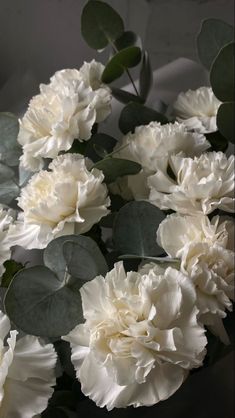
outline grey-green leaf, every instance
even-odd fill
[[[232,26],[221,20],[213,18],[210,18],[203,21],[200,31],[197,38],[197,43],[198,55],[200,60],[205,67],[210,70],[212,63],[222,47],[230,42],[234,39],[234,30]]]
[[[10,179],[0,183],[0,202],[7,205],[11,203],[13,199],[15,199],[18,195],[20,190],[18,186],[15,182],[15,181]]]
[[[119,121],[119,127],[122,133],[126,134],[129,132],[133,132],[137,126],[149,124],[151,121],[155,121],[159,122],[163,124],[168,122],[168,119],[162,114],[158,112],[153,109],[149,108],[138,103],[130,103],[126,106],[125,106],[121,113]]]
[[[229,141],[233,143],[235,142],[235,135],[234,128],[235,120],[234,122],[235,109],[234,102],[229,102],[225,103],[222,103],[219,108],[217,114],[217,125],[219,130],[224,137]]]
[[[19,129],[19,125],[18,120],[13,114],[9,113],[0,113],[0,152],[1,158],[0,156],[1,161],[10,166],[17,166],[19,163],[19,158],[21,154],[21,149],[18,144],[17,139]]]
[[[113,87],[112,88],[112,94],[114,98],[122,103],[127,104],[131,102],[144,103],[144,101],[141,97],[128,92],[129,91],[127,91]]]
[[[141,40],[139,36],[132,31],[124,31],[120,38],[116,39],[115,44],[116,49],[120,51],[121,50],[131,46],[137,46],[141,48],[142,46]]]
[[[105,177],[104,181],[108,184],[113,182],[119,177],[121,177],[127,175],[134,175],[138,173],[141,169],[141,165],[135,162],[128,160],[116,158],[106,158],[102,160],[101,160],[94,165],[94,167],[99,169],[99,170],[103,171]]]
[[[142,257],[149,256],[156,256],[162,254],[163,250],[156,244],[156,232],[159,225],[165,217],[164,213],[150,203],[142,201],[137,202],[130,202],[121,208],[115,220],[113,233],[113,237],[115,249],[121,254],[128,254],[137,255]]]
[[[74,285],[65,279],[61,280],[50,270],[46,267],[42,266],[36,266],[19,271],[12,281],[5,296],[5,306],[6,312],[10,319],[15,325],[26,333],[44,337],[57,337],[65,335],[83,320],[82,310],[80,296],[79,292]]]
[[[85,156],[89,157],[93,162],[98,162],[101,158],[99,150],[100,148],[106,151],[108,154],[112,152],[114,147],[115,146],[117,142],[115,138],[114,138],[109,135],[102,133],[97,133],[92,136],[92,138],[88,141],[85,153]]]
[[[210,81],[213,91],[217,98],[223,102],[226,101],[230,102],[234,100],[234,87],[235,89],[234,82],[234,51],[235,43],[231,42],[223,47],[214,61],[211,69],[210,76]]]
[[[92,280],[95,276],[104,275],[108,272],[108,267],[105,259],[96,243],[90,238],[85,236],[75,236],[73,240],[67,241],[63,244],[63,252],[65,260],[67,265],[68,271],[72,276],[80,279],[86,281]]]
[[[133,46],[134,47],[129,47],[122,50],[115,54],[110,60],[107,64],[103,72],[102,77],[102,81],[107,84],[111,83],[122,75],[126,69],[134,67],[140,63],[141,59],[141,51],[139,47]]]
[[[153,76],[151,64],[148,52],[144,51],[143,55],[141,68],[140,73],[140,77],[139,81],[140,85],[140,95],[143,100],[146,101],[153,83]]]
[[[110,6],[102,1],[98,1],[92,0],[87,3],[84,8],[82,12],[81,21],[81,30],[83,37],[90,47],[95,49],[100,50],[104,48],[110,43],[114,43],[115,40],[121,36],[124,30],[124,25],[122,20],[118,13]]]

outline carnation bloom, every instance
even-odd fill
[[[159,226],[157,233],[157,243],[172,257],[176,257],[180,258],[180,270],[185,274],[189,276],[195,286],[197,297],[197,307],[199,308],[200,320],[210,327],[212,331],[222,339],[226,343],[228,339],[221,320],[226,316],[226,309],[232,310],[232,305],[231,300],[234,299],[234,244],[233,240],[234,230],[234,222],[228,220],[220,222],[218,217],[214,217],[211,222],[206,216],[181,216],[176,213],[167,217]]]
[[[179,94],[173,106],[174,112],[179,122],[183,122],[187,127],[188,129],[197,131],[201,133],[208,133],[213,132],[217,130],[216,117],[218,109],[221,103],[216,97],[210,87],[201,87],[196,90],[188,90],[187,92]]]
[[[126,272],[121,261],[104,278],[100,276],[88,282],[80,289],[85,323],[78,326],[63,339],[70,342],[72,350],[72,359],[83,393],[95,401],[98,406],[102,407],[106,406],[109,411],[114,407],[121,408],[131,405],[135,406],[152,405],[171,396],[181,385],[185,379],[190,369],[201,366],[205,353],[205,348],[207,341],[204,334],[204,329],[197,321],[198,310],[195,306],[196,294],[193,286],[184,275],[175,269],[169,268],[161,275],[156,275],[152,269],[146,275],[135,272]]]
[[[199,157],[189,158],[185,158],[180,155],[170,157],[170,165],[172,172],[175,177],[174,179],[164,171],[160,169],[152,176],[148,178],[148,184],[150,188],[150,194],[149,199],[151,203],[164,210],[171,209],[184,214],[194,214],[199,213],[209,214],[218,208],[230,212],[234,212],[234,156],[227,157],[221,152],[212,152],[203,154]]]
[[[3,206],[0,203],[0,279],[5,270],[3,264],[5,261],[9,259],[11,255],[10,248],[8,241],[8,231],[11,224],[13,220],[12,216],[10,215],[10,211],[5,210]]]
[[[119,189],[111,189],[119,194],[121,189],[121,193],[124,197],[140,199],[148,197],[149,189],[147,185],[147,180],[148,176],[153,174],[160,168],[166,170],[170,156],[182,152],[187,156],[199,155],[210,147],[210,144],[202,134],[192,133],[188,132],[185,126],[177,122],[173,124],[171,123],[163,125],[157,122],[152,122],[146,126],[140,126],[136,128],[134,133],[128,133],[116,146],[116,150],[121,149],[115,153],[114,157],[128,159],[139,163],[142,167],[142,171],[136,175],[132,176],[127,176],[119,180]]]
[[[74,140],[85,141],[90,138],[93,125],[104,120],[109,114],[111,110],[111,96],[109,87],[101,83],[101,75],[104,68],[102,64],[93,61],[85,64],[80,70],[73,69],[69,69],[58,71],[50,80],[48,85],[40,85],[40,94],[33,97],[25,114],[20,124],[20,128],[18,138],[18,142],[23,146],[23,154],[21,158],[21,165],[26,169],[32,171],[37,171],[43,168],[43,158],[54,158],[58,155],[60,151],[66,151],[70,149]]]
[[[56,384],[55,374],[56,354],[52,344],[42,344],[38,338],[28,335],[16,340],[17,335],[17,331],[10,331],[10,321],[0,310],[0,414],[1,418],[31,418],[40,413],[47,407],[47,403],[53,392],[52,386]]]
[[[27,249],[38,248],[45,248],[50,241],[58,236],[76,233],[78,234],[87,232],[90,228],[110,211],[106,208],[110,205],[110,200],[107,196],[107,189],[106,185],[102,183],[104,178],[103,173],[97,169],[88,170],[86,164],[84,157],[78,154],[66,154],[58,157],[49,165],[50,172],[43,170],[33,175],[26,187],[22,189],[20,197],[18,199],[18,205],[24,211],[20,215],[18,221],[10,228],[9,235],[12,245],[19,245]]]

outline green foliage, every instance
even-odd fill
[[[153,83],[153,76],[150,59],[149,55],[147,51],[144,51],[143,55],[139,81],[140,87],[140,95],[143,100],[146,101]]]
[[[3,274],[1,281],[1,287],[5,287],[7,288],[10,284],[15,274],[19,271],[24,267],[21,263],[19,263],[14,260],[8,260],[4,262],[5,271]]]
[[[197,45],[199,58],[203,65],[204,65],[209,71],[214,60],[222,47],[230,42],[234,39],[234,31],[232,26],[218,19],[210,18],[203,21],[200,31],[197,38]]]
[[[221,104],[218,110],[217,117],[217,125],[220,132],[227,140],[234,143],[235,139],[234,124],[235,124],[234,119],[235,111],[235,107],[234,102],[226,102]]]
[[[225,152],[228,146],[228,140],[222,135],[220,131],[216,131],[211,133],[205,134],[205,135],[208,141],[210,142],[212,150],[217,152],[220,151]],[[218,125],[218,119],[217,121],[217,127]]]
[[[107,4],[101,1],[91,0],[93,1],[88,1],[83,10],[81,18],[81,31],[84,38],[90,47],[99,50],[105,48],[109,43],[113,44],[115,40],[121,36],[124,31],[124,25],[122,20],[118,13],[111,7]]]
[[[127,104],[131,102],[144,103],[144,99],[140,96],[135,95],[130,93],[127,91],[113,87],[111,88],[113,97],[117,100],[122,103]]]
[[[125,31],[121,36],[121,37],[115,40],[114,44],[116,49],[119,51],[126,48],[133,46],[137,46],[141,48],[141,41],[138,35],[137,35],[132,31]]]
[[[105,177],[104,181],[108,184],[113,182],[119,177],[121,177],[127,175],[134,175],[138,173],[141,169],[141,165],[133,161],[117,158],[113,158],[109,157],[111,158],[106,158],[97,162],[94,166],[96,168],[103,171]]]
[[[142,201],[134,201],[127,204],[121,208],[117,216],[114,225],[113,234],[114,248],[121,254],[130,254],[140,256],[143,258],[146,256],[155,256],[162,254],[163,250],[156,244],[156,232],[160,223],[165,218],[165,214],[150,203]]]
[[[108,154],[112,152],[117,142],[114,138],[109,135],[102,133],[98,133],[94,135],[93,135],[91,139],[88,142],[86,149],[85,156],[90,158],[93,162],[96,162],[103,158]]]
[[[134,47],[129,47],[122,50],[116,53],[109,61],[106,66],[102,75],[102,81],[107,84],[111,83],[122,75],[126,69],[134,67],[140,63],[141,59],[141,51],[139,47],[133,46]]]
[[[0,202],[4,204],[10,204],[13,199],[17,196],[19,192],[19,188],[16,182],[14,170],[6,165],[0,162]]]
[[[19,129],[19,125],[18,120],[13,114],[9,113],[0,113],[0,161],[9,166],[17,166],[19,163],[19,158],[21,154],[21,149],[18,144],[17,139]]]
[[[50,243],[44,254],[44,261],[47,266],[37,266],[20,270],[13,278],[6,294],[5,301],[5,305],[6,311],[9,317],[16,325],[20,329],[29,334],[47,337],[57,337],[66,334],[83,320],[82,309],[79,290],[86,280],[90,280],[100,274],[105,274],[107,270],[107,264],[96,243],[88,237],[71,235],[58,238]]]
[[[138,103],[129,103],[122,111],[120,116],[119,123],[119,127],[122,133],[126,134],[129,132],[133,132],[137,126],[149,124],[151,121],[157,121],[163,124],[168,122],[167,118],[163,115],[153,109],[149,108]]]
[[[235,43],[231,42],[223,47],[220,51],[213,63],[210,74],[210,81],[213,91],[217,98],[223,102],[228,101],[234,101],[234,49]]]

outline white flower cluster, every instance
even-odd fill
[[[18,331],[14,330],[10,331],[10,322],[7,316],[0,311],[0,414],[1,418],[31,418],[44,411],[53,392],[53,387],[56,383],[55,374],[55,368],[57,357],[52,344],[43,344],[38,338],[27,335],[17,340]]]
[[[75,139],[82,141],[86,141],[90,138],[93,125],[102,121],[108,116],[111,111],[111,95],[109,87],[105,85],[100,81],[104,66],[94,60],[89,63],[85,63],[80,70],[74,69],[69,69],[58,71],[51,79],[48,85],[40,84],[40,94],[34,96],[30,102],[29,107],[20,124],[20,129],[18,137],[18,142],[23,146],[23,154],[21,158],[21,165],[26,169],[30,171],[37,171],[44,167],[43,158],[56,158],[61,151],[68,151],[71,147]]]

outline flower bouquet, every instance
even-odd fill
[[[234,140],[233,28],[220,20],[210,19],[203,22],[197,41],[199,58],[209,73],[211,85],[180,93],[174,103],[158,103],[157,108],[150,107],[147,100],[152,87],[152,73],[149,55],[136,34],[125,30],[121,17],[106,2],[91,0],[84,6],[81,19],[82,35],[90,47],[100,51],[109,47],[110,57],[106,66],[94,60],[77,69],[66,69],[56,72],[47,84],[41,84],[39,93],[31,99],[27,110],[21,119],[9,113],[0,113],[0,288],[2,301],[0,315],[0,418],[76,418],[84,412],[100,417],[106,414],[117,417],[139,415],[133,407],[153,407],[166,418],[166,412],[160,409],[175,392],[184,390],[192,375],[203,376],[203,371],[232,350],[233,344],[232,302],[234,298],[234,223],[231,215],[234,211],[234,157],[227,146]],[[114,98],[123,104],[119,119],[120,136],[116,138],[103,131],[102,122],[111,117]],[[111,84],[125,73],[130,80],[133,91],[118,88]],[[140,69],[138,82],[134,81],[131,71],[138,65]],[[113,409],[131,407],[124,411]],[[86,404],[87,397],[94,401]]]

